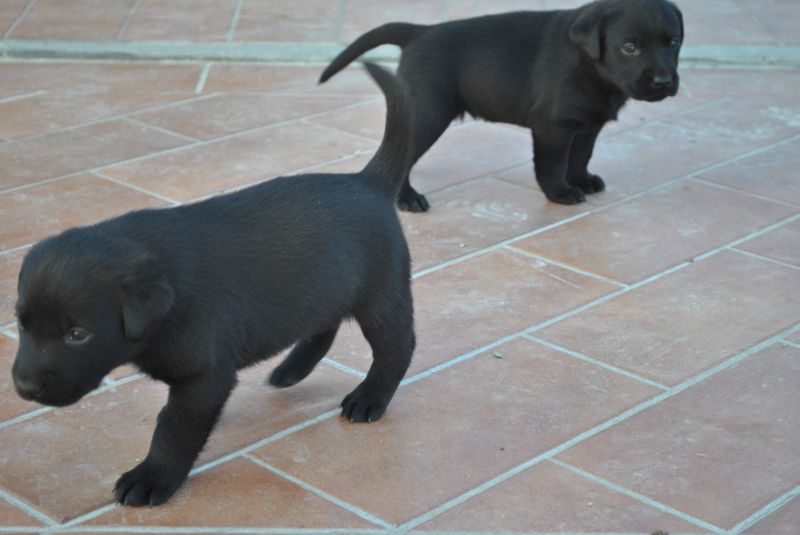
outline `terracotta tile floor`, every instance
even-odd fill
[[[110,503],[114,480],[144,455],[166,389],[125,366],[110,375],[99,390],[71,407],[54,410],[23,401],[15,395],[9,374],[17,346],[13,312],[19,264],[32,243],[51,233],[138,208],[184,203],[287,173],[360,170],[381,140],[384,108],[381,96],[359,68],[348,69],[323,86],[316,85],[320,64],[147,63],[3,60],[0,64],[0,533],[202,533],[544,533],[645,534],[654,533],[800,535],[800,213],[800,70],[683,70],[680,96],[659,104],[631,102],[599,140],[591,168],[606,178],[609,190],[573,207],[549,204],[535,185],[527,130],[470,120],[455,123],[413,171],[412,182],[430,197],[432,212],[401,215],[413,255],[418,347],[411,369],[383,420],[371,425],[350,425],[337,417],[338,402],[359,381],[371,362],[369,349],[355,324],[344,326],[327,358],[303,384],[275,391],[262,383],[279,358],[245,371],[188,483],[162,508],[127,509]],[[124,46],[135,41],[341,43],[389,18],[429,22],[496,11],[575,6],[581,0],[429,0],[370,2],[359,0],[0,0],[0,34],[6,39],[109,41]],[[792,0],[678,0],[685,14],[689,44],[796,46],[800,5]]]

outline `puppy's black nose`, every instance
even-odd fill
[[[673,87],[674,81],[672,74],[660,74],[653,77],[651,84],[654,88],[663,89],[667,89]]]
[[[22,378],[15,375],[14,378],[15,387],[20,396],[27,400],[32,400],[37,398],[41,394],[44,389],[44,380],[36,378]]]

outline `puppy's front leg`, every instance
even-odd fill
[[[569,158],[569,164],[567,180],[570,185],[579,188],[586,194],[598,193],[605,189],[605,185],[603,180],[599,176],[589,173],[588,168],[588,164],[593,152],[594,146],[601,127],[598,127],[577,133],[573,138]]]
[[[537,120],[532,128],[534,147],[534,163],[536,178],[542,190],[550,201],[563,204],[575,204],[585,201],[585,196],[579,188],[570,185],[567,181],[569,155],[574,133],[567,125],[552,121],[541,121]]]
[[[187,477],[192,466],[212,430],[235,383],[235,374],[225,377],[201,378],[171,386],[167,403],[158,416],[156,427],[148,455],[140,464],[120,477],[115,486],[116,499],[118,503],[133,506],[162,504],[171,497]]]

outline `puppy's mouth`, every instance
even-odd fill
[[[21,397],[27,400],[36,402],[45,405],[57,407],[62,407],[70,405],[78,401],[98,386],[99,384],[92,385],[62,385],[57,388],[46,387],[39,392],[33,395],[29,394],[26,395],[18,391]]]

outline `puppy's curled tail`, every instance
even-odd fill
[[[365,68],[384,94],[387,108],[385,129],[383,139],[376,153],[366,166],[362,172],[367,174],[380,176],[383,180],[384,190],[394,198],[399,191],[409,171],[411,145],[410,141],[411,131],[411,116],[408,93],[403,81],[386,70],[373,63],[364,62]]]
[[[367,51],[384,44],[391,44],[403,47],[424,28],[424,26],[407,23],[388,23],[367,32],[359,37],[339,54],[322,73],[319,83],[323,83]]]

